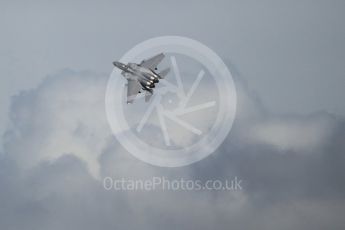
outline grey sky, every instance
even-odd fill
[[[36,86],[42,78],[61,68],[86,69],[108,73],[111,69],[111,60],[118,58],[132,46],[145,39],[161,35],[180,35],[197,39],[216,51],[221,57],[231,62],[248,81],[251,87],[258,91],[269,108],[276,112],[292,112],[305,113],[321,110],[326,110],[345,115],[342,99],[342,93],[345,82],[344,70],[345,34],[343,28],[345,1],[304,1],[217,1],[213,2],[203,1],[176,2],[150,1],[58,1],[54,3],[42,1],[19,2],[15,1],[2,1],[0,12],[1,42],[0,47],[1,83],[1,111],[7,111],[9,97],[19,90]],[[6,119],[2,115],[1,124]]]
[[[234,229],[344,229],[345,194],[344,181],[345,124],[344,120],[345,52],[345,1],[319,1],[253,1],[57,1],[53,3],[45,1],[5,1],[0,2],[0,80],[0,132],[5,133],[0,158],[0,229],[7,229],[163,229],[228,229],[230,225]],[[119,58],[134,45],[146,39],[163,35],[179,35],[196,39],[213,49],[228,65],[235,76],[238,92],[238,112],[233,129],[228,138],[215,154],[189,167],[166,169],[149,166],[131,157],[115,140],[111,134],[104,113],[104,91],[107,79],[112,69],[111,62]],[[188,178],[225,178],[236,175],[246,180],[246,189],[238,194],[232,193],[117,193],[104,191],[93,176],[98,169],[101,175],[133,177],[139,176],[165,175],[173,178],[181,176]]]

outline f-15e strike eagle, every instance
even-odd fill
[[[122,70],[121,74],[126,78],[128,82],[127,87],[127,103],[132,103],[137,95],[138,94],[145,90],[145,101],[148,102],[153,94],[153,88],[155,88],[155,83],[158,83],[160,79],[162,79],[168,74],[170,70],[169,68],[165,69],[159,73],[154,72],[157,70],[157,66],[164,58],[165,56],[162,52],[148,59],[143,60],[140,64],[132,63],[128,63],[127,65],[117,61],[113,62],[114,66]]]

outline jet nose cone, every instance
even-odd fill
[[[113,64],[114,66],[118,67],[122,66],[120,65],[122,64],[116,61],[114,61]]]
[[[124,64],[120,62],[116,61],[115,62],[114,60],[113,65],[122,70],[126,70],[127,68],[128,67]]]

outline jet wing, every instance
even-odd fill
[[[127,103],[132,103],[135,98],[141,89],[142,86],[141,85],[137,80],[128,80],[127,89]]]
[[[163,53],[159,53],[161,54],[158,54],[148,59],[143,60],[140,64],[142,67],[148,68],[152,70],[154,70],[160,62],[164,59],[165,55]]]

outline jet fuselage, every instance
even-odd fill
[[[159,83],[159,75],[152,70],[148,68],[143,67],[135,63],[128,63],[127,65],[120,62],[114,62],[113,64],[117,67],[123,71],[122,74],[126,79],[134,80],[138,80],[142,86],[144,90],[148,90],[152,88],[155,88],[155,83]]]

